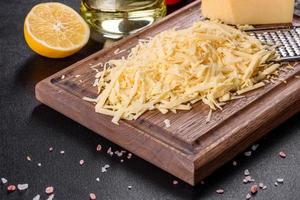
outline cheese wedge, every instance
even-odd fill
[[[226,23],[235,25],[240,24],[266,24],[287,23],[291,23],[293,18],[294,6],[294,0],[202,0],[201,11],[203,16],[215,20],[220,20]]]

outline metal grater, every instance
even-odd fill
[[[295,7],[294,14],[298,16],[300,16],[300,0],[296,0],[295,3]]]
[[[285,27],[268,29],[259,29],[246,31],[251,35],[254,36],[258,39],[264,43],[274,45],[280,45],[277,47],[277,51],[280,56],[280,59],[276,62],[284,62],[299,61],[300,59],[300,26],[293,26],[289,27]]]

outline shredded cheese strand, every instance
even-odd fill
[[[176,110],[191,110],[191,105],[200,100],[209,106],[211,110],[222,109],[223,102],[238,98],[233,95],[236,91],[239,95],[265,85],[260,81],[279,67],[277,64],[272,65],[268,64],[269,60],[275,58],[275,49],[264,45],[258,40],[242,31],[221,23],[205,21],[199,21],[189,28],[181,30],[172,29],[160,33],[152,38],[139,41],[138,45],[132,48],[127,58],[112,60],[105,64],[109,66],[97,75],[99,95],[96,100],[95,112],[113,116],[112,122],[117,124],[120,119],[134,120],[148,110],[158,109],[163,115],[169,111],[176,113]],[[93,101],[87,97],[87,101]]]

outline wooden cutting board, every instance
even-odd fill
[[[111,117],[95,113],[93,104],[82,100],[84,96],[97,97],[96,89],[93,85],[95,72],[90,66],[100,62],[104,63],[110,59],[115,59],[127,55],[128,51],[115,55],[116,48],[130,50],[137,43],[139,39],[154,35],[166,29],[174,27],[184,28],[189,26],[194,22],[201,19],[200,10],[200,1],[196,1],[169,16],[145,30],[120,41],[110,47],[100,51],[84,59],[38,83],[36,87],[36,98],[43,103],[83,125],[142,158],[192,185],[194,185],[222,165],[231,159],[269,131],[300,110],[300,80],[294,76],[300,72],[300,66],[296,66],[294,70],[281,73],[280,77],[286,80],[287,84],[279,81],[247,94],[245,98],[233,101],[226,105],[223,111],[214,111],[210,122],[206,124],[206,118],[209,111],[208,107],[201,103],[194,104],[192,111],[181,111],[176,114],[170,113],[163,115],[156,111],[149,111],[135,121],[121,121],[119,127],[111,122]],[[170,119],[171,127],[165,129],[164,119]]]

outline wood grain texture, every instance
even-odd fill
[[[288,85],[279,81],[247,94],[245,98],[233,101],[224,106],[224,110],[214,112],[209,123],[205,122],[209,110],[207,106],[201,103],[194,104],[192,111],[181,111],[176,114],[170,113],[163,115],[157,111],[148,111],[136,121],[121,121],[119,127],[111,122],[111,117],[95,113],[93,104],[82,100],[83,96],[97,97],[97,89],[93,85],[95,72],[89,67],[100,62],[104,63],[109,60],[126,56],[131,48],[137,44],[138,40],[154,35],[164,30],[175,27],[185,28],[202,18],[199,11],[201,1],[196,1],[169,16],[145,30],[120,41],[108,48],[94,54],[53,75],[37,84],[36,89],[36,96],[38,100],[126,149],[192,185],[194,185],[202,179],[210,174],[216,169],[231,159],[269,131],[300,110],[300,80],[295,78],[295,74],[299,74],[300,69],[298,65],[292,70],[281,73],[280,78],[287,80]],[[168,118],[171,122],[171,127],[165,128],[163,120]],[[117,48],[127,50],[122,53],[115,55],[114,53]],[[62,74],[65,78],[61,79]]]

